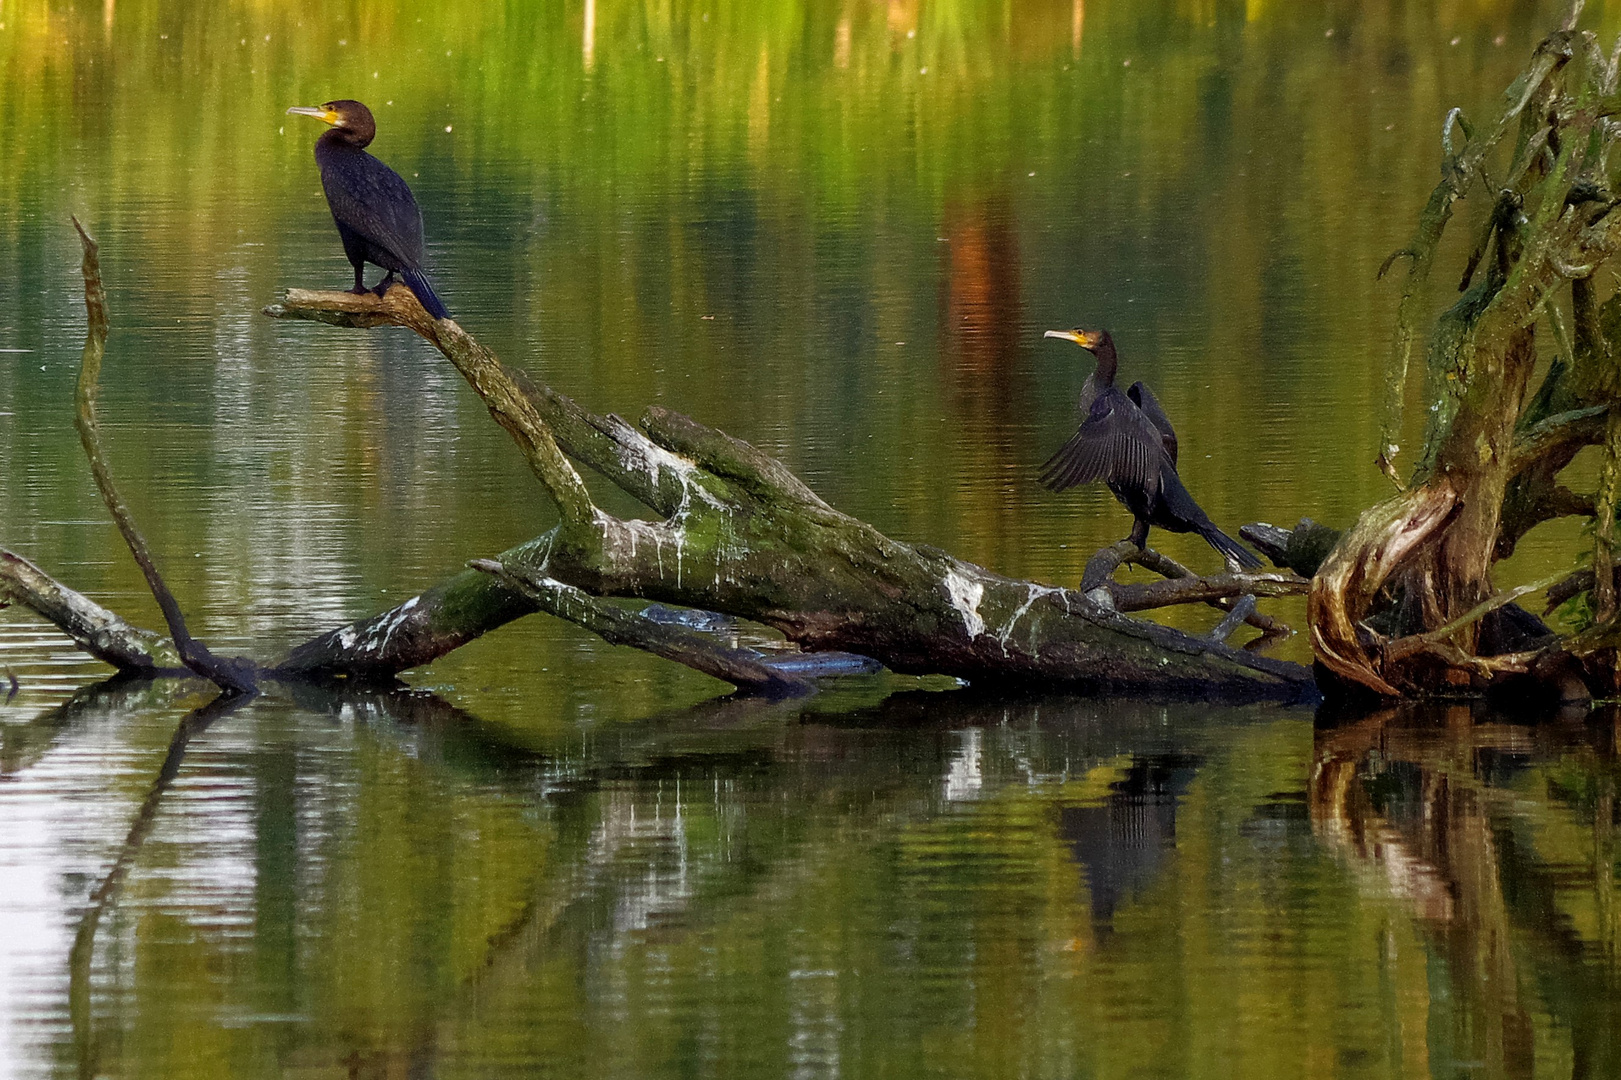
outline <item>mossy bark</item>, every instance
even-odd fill
[[[1525,656],[1497,661],[1481,656],[1479,612],[1495,611],[1492,568],[1534,524],[1561,513],[1598,513],[1603,536],[1606,505],[1613,511],[1613,488],[1588,499],[1559,486],[1556,477],[1582,446],[1604,440],[1617,399],[1607,322],[1618,303],[1596,306],[1592,277],[1621,245],[1621,217],[1611,196],[1606,158],[1617,135],[1609,116],[1616,104],[1617,62],[1604,56],[1592,35],[1574,30],[1578,4],[1564,27],[1539,45],[1527,69],[1506,93],[1503,112],[1489,131],[1474,133],[1454,109],[1443,134],[1443,175],[1416,229],[1398,328],[1393,400],[1399,401],[1417,300],[1453,207],[1478,182],[1494,200],[1459,286],[1462,296],[1436,320],[1425,361],[1427,424],[1423,450],[1404,491],[1365,512],[1324,561],[1314,583],[1309,614],[1317,659],[1339,678],[1388,696],[1472,692],[1498,673],[1530,670]],[[1539,357],[1538,322],[1553,326],[1563,358],[1554,362],[1536,394],[1529,393]],[[1567,286],[1576,326],[1575,346],[1565,339],[1559,304]],[[1395,440],[1387,434],[1380,461],[1394,480]],[[1494,160],[1499,143],[1516,128],[1518,135],[1505,161]],[[1468,144],[1455,150],[1455,129]]]
[[[617,417],[592,415],[568,398],[506,368],[453,322],[431,320],[405,289],[379,297],[294,291],[266,314],[358,327],[398,325],[414,330],[444,352],[519,443],[537,476],[563,509],[563,520],[549,535],[501,554],[498,561],[514,575],[555,581],[596,595],[642,598],[749,618],[773,627],[807,650],[840,650],[868,655],[898,672],[947,674],[977,680],[1026,680],[1187,696],[1291,699],[1316,693],[1309,670],[1125,616],[1102,598],[1047,584],[1011,579],[924,545],[904,544],[831,507],[779,462],[749,444],[669,411],[652,407],[635,426]],[[387,676],[426,662],[535,606],[483,574],[459,575],[398,607],[322,636],[292,652],[277,672]],[[659,521],[615,517],[576,499],[575,476],[567,457],[590,467],[657,513]],[[531,449],[558,446],[558,459]],[[1260,581],[1251,592],[1278,586]]]

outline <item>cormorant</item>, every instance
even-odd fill
[[[1054,492],[1083,483],[1102,481],[1136,518],[1129,540],[1144,549],[1150,526],[1177,532],[1196,532],[1231,563],[1248,568],[1260,567],[1260,559],[1216,527],[1187,491],[1176,470],[1177,438],[1167,416],[1148,388],[1139,380],[1123,393],[1114,386],[1117,363],[1116,347],[1107,330],[1047,330],[1044,336],[1073,341],[1096,356],[1096,370],[1085,379],[1077,409],[1084,418],[1078,430],[1044,465],[1040,481]]]
[[[398,271],[427,312],[438,320],[449,316],[423,272],[423,229],[420,211],[410,189],[398,174],[363,149],[374,139],[376,129],[373,115],[365,105],[355,100],[335,100],[316,107],[291,107],[287,113],[312,116],[332,126],[317,139],[315,151],[325,194],[349,259],[355,270],[354,294],[364,294],[363,264],[370,261],[388,272],[372,291],[381,297],[393,283]]]

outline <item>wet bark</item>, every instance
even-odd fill
[[[0,604],[18,601],[63,629],[91,653],[128,672],[152,672],[179,662],[229,691],[252,691],[261,680],[392,679],[520,616],[547,610],[614,641],[649,650],[758,693],[802,693],[816,674],[849,669],[851,652],[904,673],[947,674],[978,681],[1023,680],[1178,696],[1292,700],[1316,695],[1309,669],[1228,646],[1224,640],[1243,620],[1276,637],[1288,630],[1254,611],[1254,597],[1300,592],[1306,582],[1287,574],[1197,576],[1151,551],[1133,556],[1174,580],[1148,586],[1105,583],[1086,592],[1005,577],[928,546],[901,543],[830,507],[781,463],[743,441],[661,408],[650,408],[635,426],[614,415],[599,416],[504,365],[453,321],[431,319],[406,288],[383,296],[293,290],[266,314],[354,328],[406,326],[437,347],[456,367],[512,439],[562,516],[552,532],[476,564],[388,611],[318,636],[272,666],[213,654],[188,634],[183,614],[114,486],[98,438],[94,401],[108,325],[93,241],[82,230],[89,323],[78,401],[80,433],[99,488],[165,615],[174,642],[129,626],[10,553],[0,560]],[[669,626],[603,596],[649,600],[749,619],[777,630],[807,653],[836,655],[836,662],[755,655],[693,629]],[[1214,637],[1198,637],[1122,614],[1168,603],[1207,602],[1232,610]],[[597,507],[575,464],[583,464],[649,508],[654,520],[615,517]]]
[[[1600,546],[1605,549],[1614,507],[1614,468],[1591,498],[1560,486],[1556,478],[1583,445],[1608,443],[1617,395],[1611,344],[1618,301],[1596,305],[1593,275],[1621,246],[1621,215],[1610,192],[1605,159],[1618,134],[1611,120],[1618,62],[1603,55],[1592,35],[1575,31],[1576,4],[1564,27],[1539,45],[1525,73],[1507,90],[1501,114],[1489,129],[1476,131],[1454,110],[1444,126],[1442,175],[1406,254],[1410,259],[1391,371],[1396,418],[1414,336],[1416,307],[1441,237],[1457,203],[1478,183],[1494,201],[1462,274],[1459,299],[1435,320],[1425,361],[1427,425],[1422,452],[1405,486],[1395,472],[1394,419],[1388,425],[1379,463],[1404,490],[1367,511],[1341,537],[1315,574],[1308,615],[1316,659],[1339,680],[1387,696],[1476,693],[1498,676],[1536,670],[1538,658],[1487,657],[1480,641],[1487,614],[1506,604],[1493,585],[1492,568],[1534,524],[1565,513],[1591,513]],[[1539,323],[1552,326],[1560,354],[1534,395],[1530,383],[1539,361]],[[1614,615],[1613,590],[1602,572],[1593,586],[1601,623]],[[1566,339],[1560,305],[1568,288],[1576,329],[1574,344]],[[1517,132],[1503,172],[1494,163],[1509,134]],[[1536,650],[1568,649],[1569,641]]]
[[[166,637],[129,625],[122,617],[58,582],[21,556],[0,548],[0,606],[14,604],[25,607],[62,630],[86,653],[123,671],[152,672],[182,669],[180,656]]]

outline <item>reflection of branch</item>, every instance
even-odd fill
[[[252,665],[239,659],[215,657],[206,647],[189,635],[180,607],[160,575],[145,540],[134,524],[132,515],[116,489],[100,443],[99,425],[96,415],[99,376],[108,328],[106,296],[100,277],[97,244],[75,217],[72,221],[81,238],[84,254],[82,270],[85,284],[88,325],[76,395],[76,425],[97,486],[119,530],[141,570],[164,616],[184,665],[224,689],[250,693],[257,687]]]
[[[89,718],[100,719],[137,708],[162,707],[195,684],[156,680],[143,675],[118,674],[104,681],[82,687],[67,700],[25,722],[0,724],[0,783],[10,779],[36,763],[67,729]]]
[[[91,1076],[97,1073],[90,1006],[91,976],[95,936],[102,914],[112,905],[131,866],[153,825],[162,797],[177,775],[190,741],[216,721],[251,699],[246,695],[224,692],[207,704],[187,714],[178,724],[163,762],[109,871],[90,895],[90,905],[80,920],[69,956],[69,1011],[82,1075]]]

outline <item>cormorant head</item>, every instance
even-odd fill
[[[1043,337],[1068,340],[1095,354],[1104,350],[1113,351],[1112,338],[1107,330],[1088,330],[1078,328],[1069,330],[1047,330]]]
[[[369,109],[359,101],[344,99],[329,102],[315,107],[292,107],[287,110],[288,114],[313,116],[332,126],[331,135],[344,142],[363,147],[371,142],[375,135],[375,121]]]

